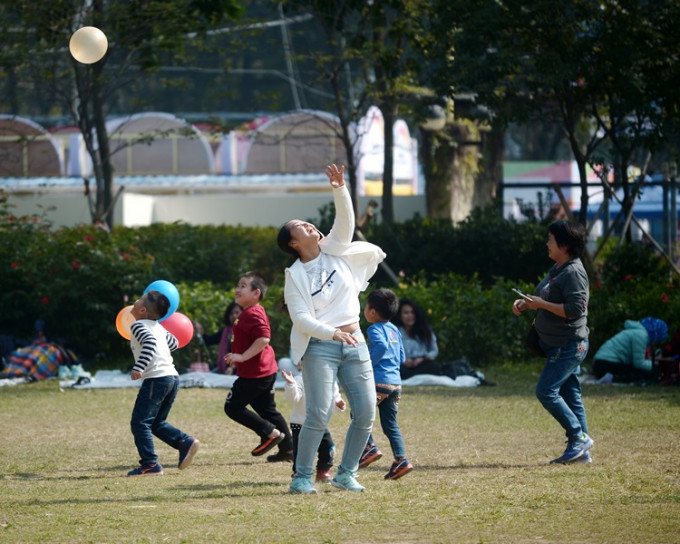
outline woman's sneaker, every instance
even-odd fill
[[[567,446],[563,455],[558,458],[552,460],[549,464],[565,464],[574,462],[585,454],[593,445],[593,441],[586,433],[582,433],[582,436],[575,440],[570,440],[567,442]]]
[[[376,461],[380,459],[383,455],[380,451],[377,446],[373,444],[374,445],[367,445],[360,459],[359,464],[359,468],[364,468]]]
[[[141,465],[127,473],[127,476],[148,475],[164,475],[163,468],[159,462],[151,466],[143,466]]]
[[[359,484],[356,479],[351,472],[344,471],[337,473],[335,477],[330,481],[331,485],[337,488],[353,492],[360,492],[364,491],[364,487]]]
[[[317,494],[317,491],[310,479],[301,477],[293,477],[289,490],[290,493],[297,494]]]
[[[583,455],[579,457],[572,463],[576,464],[590,464],[592,463],[592,459],[591,455],[589,451],[586,451]]]
[[[398,479],[412,471],[414,467],[408,460],[407,458],[402,458],[402,459],[395,461],[392,465],[389,472],[384,476],[385,479],[389,479],[394,480]]]

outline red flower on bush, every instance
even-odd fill
[[[628,281],[632,280],[634,276],[631,274],[624,276],[623,281]]]
[[[16,219],[15,216],[11,215],[8,215],[7,217],[8,221],[14,221]]]
[[[49,303],[50,302],[48,297],[44,296],[41,299],[42,304],[44,305],[48,305]]]
[[[94,237],[90,235],[86,235],[84,238],[84,239],[86,242],[90,242],[94,240]]]
[[[125,252],[122,256],[123,259],[126,260],[130,260],[131,258],[130,254],[126,253]]]
[[[668,301],[668,297],[664,292],[661,296],[661,300],[663,303],[667,303]]]
[[[18,268],[18,263],[16,262],[12,262],[11,264],[11,268],[15,269]]]
[[[80,265],[78,261],[74,260],[73,262],[72,260],[72,266],[73,270],[75,270],[79,269],[81,265]]]

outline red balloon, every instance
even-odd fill
[[[179,344],[179,348],[186,346],[192,339],[194,331],[194,327],[192,321],[185,315],[176,311],[175,312],[161,322],[160,322],[162,326],[176,337]]]

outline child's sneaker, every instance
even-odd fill
[[[573,462],[585,454],[593,445],[593,441],[586,433],[582,433],[581,437],[575,440],[569,440],[567,443],[567,447],[563,455],[558,458],[552,460],[550,464],[560,463],[565,464]]]
[[[294,460],[292,451],[287,452],[279,451],[277,453],[267,456],[266,460],[271,463],[278,462],[293,462]]]
[[[401,459],[394,461],[388,473],[383,477],[386,479],[396,480],[407,474],[413,470],[413,465],[405,457]]]
[[[330,482],[332,478],[332,473],[328,470],[317,470],[316,475],[316,482],[322,482],[326,483]]]
[[[367,445],[360,459],[359,464],[359,468],[364,468],[376,461],[380,459],[383,455],[380,451],[377,446],[373,444],[374,445]]]
[[[317,494],[317,491],[310,479],[301,477],[293,477],[289,490],[290,493],[297,494]]]
[[[186,468],[190,465],[192,461],[194,456],[198,450],[201,443],[196,439],[192,437],[185,441],[185,443],[180,447],[179,452],[179,460],[178,467],[181,471]]]
[[[343,472],[338,472],[334,478],[330,480],[331,485],[337,488],[353,492],[360,492],[364,491],[364,487],[359,484],[354,476],[351,472],[345,471]]]
[[[163,468],[159,462],[151,466],[143,466],[141,465],[127,473],[127,476],[146,475],[164,475]]]
[[[261,443],[254,449],[250,452],[254,456],[260,456],[266,453],[281,442],[285,437],[285,433],[280,433],[278,436],[271,438],[266,437],[261,439]]]

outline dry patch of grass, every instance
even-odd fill
[[[128,423],[137,390],[59,390],[55,381],[0,389],[0,432],[3,439],[0,458],[0,542],[188,542],[341,543],[386,542],[404,543],[473,542],[676,542],[680,531],[680,388],[585,387],[585,397],[594,444],[592,465],[549,466],[548,461],[562,452],[564,438],[561,430],[534,398],[535,368],[497,370],[490,378],[499,382],[499,387],[462,390],[426,387],[406,389],[400,411],[400,422],[415,471],[396,483],[382,479],[391,462],[388,443],[377,426],[374,435],[386,457],[359,473],[367,492],[353,495],[319,483],[319,496],[304,497],[287,494],[291,464],[271,464],[248,453],[258,441],[254,434],[229,420],[222,411],[226,390],[182,389],[169,420],[203,442],[192,468],[178,472],[176,451],[157,441],[157,448],[166,476],[129,478],[124,475],[138,461]],[[330,427],[341,451],[349,415],[335,413]],[[290,408],[281,394],[276,398],[284,415]]]

